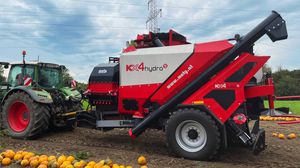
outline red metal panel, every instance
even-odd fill
[[[188,60],[183,63],[162,85],[155,93],[151,98],[151,101],[156,102],[160,104],[164,104],[168,100],[175,95],[189,83],[194,80],[197,76],[210,66],[233,46],[226,40],[222,41],[218,41],[214,42],[204,43],[195,44],[195,50],[193,54],[188,58]]]
[[[118,109],[120,113],[131,114],[133,114],[137,112],[143,113],[144,111],[143,106],[146,100],[160,85],[159,83],[154,83],[156,84],[137,85],[127,86],[123,86],[119,87],[119,98]],[[139,110],[137,111],[129,111],[124,109],[123,107],[122,100],[125,99],[134,99],[138,101]]]
[[[245,97],[246,99],[251,98],[260,97],[264,96],[273,95],[274,93],[274,85],[259,85],[261,86],[256,86],[246,87],[245,90]]]
[[[97,82],[93,82],[88,84],[88,88],[89,92],[90,92],[94,94],[109,94],[114,93],[118,91],[118,87],[119,87],[117,83],[107,82],[108,83]]]
[[[123,53],[132,52],[132,51],[136,51],[136,48],[134,46],[130,46],[128,47],[124,49],[123,48]]]
[[[231,63],[228,67],[224,69],[220,72],[201,88],[191,96],[187,100],[182,103],[186,105],[191,104],[196,101],[204,101],[204,103],[222,122],[226,122],[227,120],[232,114],[245,100],[244,87],[255,74],[265,63],[270,57],[268,56],[254,56],[248,53],[244,53]],[[235,99],[233,103],[226,110],[222,108],[220,104],[215,101],[215,99],[209,98],[204,98],[208,93],[213,90],[235,90]],[[227,78],[228,78],[242,67],[249,62],[255,62],[256,64],[240,82],[225,82]]]

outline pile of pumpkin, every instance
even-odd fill
[[[294,117],[279,117],[265,116],[260,116],[260,120],[263,121],[300,121],[300,118]]]
[[[286,136],[284,134],[280,133],[275,132],[277,133],[272,133],[272,136],[275,137],[279,138],[280,139],[286,139]],[[287,139],[291,139],[289,140],[293,139],[296,139],[297,137],[298,136],[294,133],[291,133],[287,135]],[[300,138],[300,133],[299,136]]]
[[[132,168],[132,166],[126,166],[113,163],[113,161],[109,159],[98,161],[100,162],[91,161],[87,162],[84,160],[76,160],[74,156],[68,156],[62,155],[58,157],[55,156],[39,155],[34,154],[33,152],[21,151],[14,152],[13,150],[7,150],[1,153],[0,154],[0,167],[3,166],[8,166],[14,163],[19,164],[23,167],[42,168]],[[140,166],[140,168],[147,168],[146,164],[147,164],[146,158],[143,156],[139,156],[141,157],[138,157],[137,161]]]

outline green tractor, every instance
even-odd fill
[[[80,111],[82,108],[81,101],[82,97],[79,91],[75,89],[75,83],[71,82],[65,82],[63,79],[64,72],[66,68],[64,66],[55,64],[38,62],[34,63],[25,63],[25,53],[23,53],[23,63],[10,64],[4,62],[0,62],[0,66],[4,66],[6,69],[10,68],[7,81],[0,83],[0,128],[2,127],[7,130],[9,135],[14,138],[26,139],[30,138],[34,138],[50,128],[72,130],[76,125],[76,111]]]

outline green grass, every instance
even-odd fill
[[[280,101],[275,101],[275,108],[282,107],[289,107],[291,112],[294,114],[296,114],[300,115],[300,100],[295,101],[287,100],[284,100]],[[267,108],[268,106],[268,101],[265,101],[264,103]]]

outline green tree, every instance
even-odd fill
[[[62,72],[62,80],[65,85],[71,86],[71,81],[75,79],[70,75],[70,74],[68,69],[64,69]],[[80,91],[84,91],[82,92],[86,91],[87,87],[87,84],[82,82],[77,82],[77,89]]]
[[[70,85],[72,80],[73,80],[73,78],[70,74],[68,69],[66,67],[62,72],[62,80],[64,85]]]
[[[272,68],[266,64],[265,64],[262,69],[263,73],[267,73],[272,72]]]
[[[6,79],[4,76],[4,70],[2,66],[0,66],[0,84],[2,84]]]
[[[87,84],[86,83],[78,82],[77,84],[77,88],[79,91],[83,91],[83,92],[87,90]]]
[[[300,70],[294,70],[290,71],[286,69],[279,67],[277,71],[273,73],[273,77],[275,88],[275,92],[276,96],[285,96],[300,95]]]

